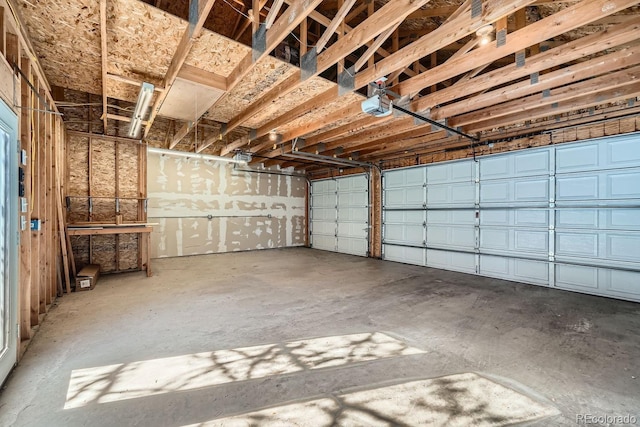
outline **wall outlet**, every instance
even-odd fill
[[[40,231],[41,229],[41,220],[39,219],[31,219],[31,231]]]
[[[28,211],[28,199],[25,197],[21,197],[20,199],[21,213],[27,213]]]

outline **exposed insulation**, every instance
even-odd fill
[[[90,251],[89,246],[90,236],[70,236],[73,252],[75,262],[78,269],[80,269],[86,265],[90,264]]]

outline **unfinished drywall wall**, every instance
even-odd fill
[[[156,258],[294,246],[303,246],[306,230],[305,219],[305,204],[306,182],[304,178],[276,175],[251,173],[234,170],[233,164],[222,162],[149,153],[148,158],[148,222],[157,223],[151,237],[151,256]]]

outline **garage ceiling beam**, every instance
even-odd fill
[[[501,46],[493,43],[480,47],[469,53],[449,62],[445,65],[438,66],[405,81],[396,86],[394,90],[402,95],[409,95],[414,96],[424,88],[462,74],[481,65],[489,64],[499,59],[535,44],[539,43],[636,4],[638,0],[584,0],[579,3],[562,10],[548,17],[533,23],[522,29],[510,34],[508,42]]]
[[[464,3],[445,24],[406,47],[397,51],[377,62],[374,67],[365,69],[355,75],[355,90],[367,85],[375,79],[401,69],[430,54],[455,42],[468,35],[473,33],[488,22],[493,22],[498,19],[532,3],[535,0],[512,0],[507,2],[500,0],[487,0],[484,5],[483,14],[475,18],[471,17],[469,2]],[[343,118],[353,114],[346,115],[350,111],[361,112],[360,105],[355,103],[341,110],[339,117]],[[333,89],[336,99],[339,95],[337,87]],[[286,114],[280,117],[286,122]],[[322,127],[316,127],[314,131]],[[283,135],[283,140],[287,140]]]
[[[592,34],[540,53],[526,59],[524,66],[519,66],[515,63],[481,75],[463,83],[441,90],[418,99],[412,103],[414,111],[423,111],[429,108],[467,96],[538,72],[614,47],[637,40],[640,29],[640,17],[636,17],[634,20],[597,33]]]
[[[318,75],[362,45],[363,40],[371,40],[379,34],[405,18],[410,12],[425,4],[430,0],[397,0],[388,3],[357,27],[352,30],[323,52],[318,54],[315,69],[307,74],[306,78]],[[231,131],[253,116],[276,99],[287,94],[303,85],[304,83],[301,70],[297,71],[254,102],[242,112],[230,120],[227,125],[227,132]]]
[[[340,9],[334,17],[325,31],[315,45],[316,53],[320,53],[324,48],[338,28],[353,5],[356,0],[346,0],[340,8]]]
[[[478,122],[462,127],[469,132],[476,132],[484,130],[498,128],[518,122],[547,117],[580,109],[587,108],[605,103],[609,103],[636,97],[640,95],[640,82],[632,80],[623,85],[610,89],[609,88],[585,95],[574,97],[554,103],[552,107],[544,106],[530,109],[503,117]]]
[[[213,108],[217,104],[223,101],[228,93],[232,91],[253,68],[257,62],[266,56],[300,24],[317,6],[322,0],[298,0],[290,3],[290,5],[287,9],[266,32],[265,48],[258,56],[254,57],[254,50],[247,53],[230,74],[227,78],[227,93],[218,99],[209,109]],[[215,142],[217,137],[214,135],[206,140],[205,143],[197,148],[197,152],[201,152]],[[232,130],[227,127],[226,134]]]
[[[107,57],[108,53],[107,48],[107,34],[106,25],[107,21],[106,16],[106,0],[100,0],[100,31],[101,53],[102,93],[102,107],[103,133],[107,134],[107,115],[108,111],[107,106],[108,105],[107,98]]]
[[[464,120],[464,116],[469,116],[470,112],[484,108],[497,105],[501,108],[505,102],[519,99],[529,99],[521,97],[570,84],[574,82],[611,72],[640,63],[640,47],[636,44],[613,53],[595,58],[588,61],[569,66],[537,77],[537,83],[533,84],[530,79],[491,91],[480,94],[472,98],[431,110],[431,116],[435,119],[457,116],[451,121],[452,125],[460,125]]]

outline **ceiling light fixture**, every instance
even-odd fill
[[[277,134],[275,130],[273,130],[269,132],[269,140],[274,141],[278,140],[277,139]]]
[[[152,99],[154,91],[154,85],[146,82],[143,82],[140,90],[132,118],[128,136],[131,138],[137,138],[143,123],[143,120]]]
[[[488,24],[479,28],[476,32],[476,36],[478,37],[479,43],[481,45],[485,45],[492,41],[493,39],[493,35],[494,28],[492,24]]]

